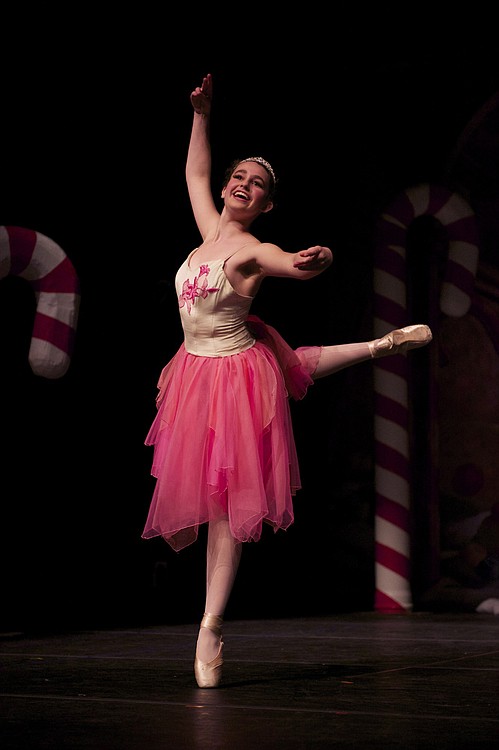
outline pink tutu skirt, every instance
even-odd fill
[[[187,352],[183,344],[162,371],[158,384],[157,413],[145,441],[146,445],[155,446],[151,473],[157,480],[142,538],[162,536],[176,552],[197,540],[199,525],[227,516],[233,537],[242,542],[260,540],[263,523],[271,525],[275,531],[288,528],[294,520],[292,497],[301,486],[299,468],[292,428],[288,396],[298,399],[303,398],[309,386],[320,355],[321,347],[306,347],[293,351],[276,330],[251,315],[248,321],[257,341],[253,347],[235,355],[222,357],[195,356]]]

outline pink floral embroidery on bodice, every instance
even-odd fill
[[[189,315],[197,297],[206,298],[209,293],[213,293],[219,291],[219,287],[208,287],[208,276],[210,269],[208,265],[205,264],[200,266],[199,271],[199,276],[195,276],[192,284],[189,279],[185,280],[182,287],[182,291],[179,297],[179,308],[186,306]]]

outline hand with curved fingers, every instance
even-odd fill
[[[323,270],[329,266],[334,258],[330,248],[317,245],[309,248],[298,253],[299,259],[295,261],[293,266],[301,270],[305,270],[309,271],[314,270]]]
[[[192,92],[190,96],[191,102],[196,113],[204,115],[208,115],[211,110],[211,104],[213,89],[212,78],[211,74],[207,74],[203,79],[201,86],[197,86]]]

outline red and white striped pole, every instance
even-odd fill
[[[407,231],[417,217],[425,215],[433,216],[445,227],[449,245],[448,257],[443,278],[439,304],[443,314],[456,317],[466,314],[471,304],[478,258],[478,235],[473,211],[463,198],[444,187],[424,184],[409,189],[398,195],[381,216],[378,225],[374,279],[374,336],[379,339],[389,331],[410,324],[407,306],[407,284],[406,253]],[[411,506],[408,384],[409,380],[409,359],[402,354],[377,360],[374,364],[375,416],[375,481],[376,499],[375,522],[375,610],[387,612],[406,612],[412,610],[410,558],[410,514]]]

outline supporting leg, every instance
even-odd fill
[[[214,684],[200,684],[200,687],[217,687],[221,677],[222,649],[223,645],[221,631],[222,620],[236,577],[242,550],[242,544],[234,539],[230,531],[228,518],[222,518],[210,522],[208,531],[205,614],[199,632],[196,650],[196,678],[200,672],[204,672],[203,682],[207,682],[206,673],[210,671],[205,668],[217,659],[220,663],[216,664],[218,676],[213,678]]]

